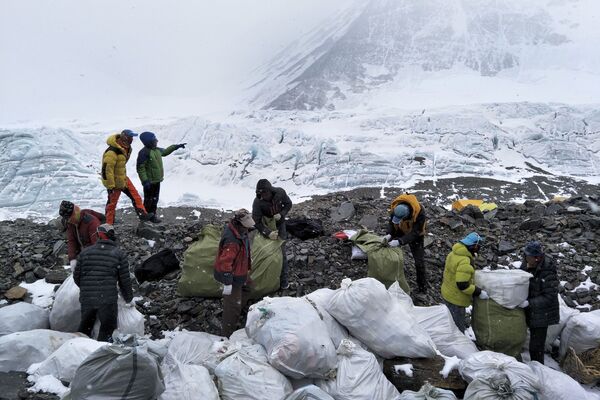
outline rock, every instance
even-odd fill
[[[66,253],[66,241],[62,240],[59,240],[58,242],[57,240],[53,246],[52,254],[56,257],[57,257],[63,253]]]
[[[331,211],[331,218],[336,222],[348,221],[354,216],[355,212],[355,208],[352,202],[346,201],[341,204],[340,206],[336,208]]]
[[[53,284],[61,284],[67,279],[68,275],[67,271],[52,270],[50,271],[49,271],[45,278],[46,282]]]
[[[555,215],[561,212],[563,209],[562,205],[561,205],[558,203],[551,203],[545,210],[545,215]]]
[[[37,266],[33,271],[33,272],[36,277],[40,279],[44,279],[46,276],[48,272],[46,269],[40,266]]]
[[[480,219],[484,218],[482,211],[477,207],[473,205],[467,205],[467,206],[463,208],[460,212],[461,217],[462,216],[469,216],[474,219]]]
[[[440,221],[443,224],[447,226],[452,230],[456,230],[464,226],[463,222],[460,220],[452,218],[441,218]]]
[[[19,286],[15,286],[10,289],[4,293],[4,295],[7,299],[12,300],[22,299],[27,293],[27,289],[24,288]]]
[[[140,223],[137,228],[136,231],[136,235],[145,239],[149,240],[160,241],[162,238],[162,233],[156,229],[144,223]]]
[[[33,271],[29,271],[25,273],[25,277],[24,279],[26,283],[31,284],[29,283],[34,283],[37,279]]]
[[[517,248],[514,244],[508,241],[504,240],[500,240],[498,246],[498,250],[499,254],[505,254],[514,252]]]
[[[526,219],[526,220],[522,222],[519,226],[520,231],[521,230],[536,230],[540,229],[543,225],[543,223],[541,219]]]
[[[359,226],[360,225],[365,228],[372,231],[376,231],[377,230],[379,225],[377,216],[370,214],[368,214],[363,216],[359,222]]]
[[[19,262],[18,262],[13,265],[14,272],[13,275],[16,278],[25,273],[25,269],[23,268]]]

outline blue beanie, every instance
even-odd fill
[[[524,252],[526,256],[540,257],[544,255],[541,243],[537,241],[531,241],[526,244],[526,245],[524,249]]]
[[[140,139],[145,146],[150,146],[155,139],[156,141],[156,136],[153,132],[149,132],[148,131],[141,133],[140,138]]]
[[[407,205],[403,204],[399,204],[394,208],[394,212],[392,218],[392,223],[397,224],[398,224],[409,215],[409,209]]]
[[[461,243],[468,247],[479,244],[484,240],[480,235],[475,232],[470,232],[467,236],[460,240]]]

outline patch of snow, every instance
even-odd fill
[[[581,272],[587,275],[587,273],[593,270],[593,267],[588,265],[586,265]]]
[[[31,382],[36,382],[31,388],[28,388],[28,392],[33,393],[46,392],[55,394],[61,397],[65,395],[68,391],[68,388],[63,385],[60,380],[51,375],[46,375],[38,377],[32,375],[27,378]]]
[[[472,305],[471,305],[467,307],[466,306],[465,311],[467,315],[471,315],[472,311]]]
[[[589,277],[585,280],[587,281],[582,282],[575,288],[570,292],[574,292],[578,289],[582,289],[580,288],[591,290],[597,288],[599,285],[593,282],[592,282],[590,277]]]
[[[153,248],[156,242],[155,240],[147,240],[148,244],[151,248]]]
[[[201,212],[197,210],[194,210],[190,213],[193,215],[198,218],[201,216]]]
[[[185,217],[181,216],[176,216],[176,218],[174,219],[179,220],[185,220]]]
[[[394,366],[395,373],[398,374],[402,371],[406,376],[410,377],[413,377],[413,365],[411,364],[400,364]]]
[[[437,354],[445,359],[445,363],[443,368],[439,373],[446,379],[451,371],[455,369],[458,369],[461,359],[456,356],[449,357],[444,355],[438,351],[436,350]]]
[[[45,308],[50,307],[54,300],[53,296],[55,292],[54,290],[56,285],[48,283],[44,279],[40,279],[30,284],[23,282],[18,285],[26,289],[32,297],[32,304]]]
[[[64,265],[63,268],[66,270],[71,270],[71,268],[70,264],[66,264],[68,265]]]
[[[8,304],[8,301],[4,299],[0,300],[0,305]]]
[[[559,247],[567,249],[571,247],[572,247],[569,243],[565,242],[562,242],[558,244],[558,248]]]

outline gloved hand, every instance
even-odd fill
[[[151,182],[149,181],[144,182],[142,183],[143,185],[144,190],[148,190],[150,188]]]
[[[269,238],[269,239],[273,240],[277,240],[278,238],[278,233],[277,231],[274,231],[270,232],[268,236]]]
[[[382,242],[388,242],[390,241],[392,237],[391,234],[388,234],[384,236],[383,235]]]
[[[177,146],[177,149],[184,148],[185,148],[185,147],[187,143],[183,143],[175,145]]]
[[[74,270],[77,264],[77,260],[75,259],[71,260],[70,261],[70,266],[71,270]]]
[[[518,307],[521,308],[525,308],[529,306],[529,304],[528,300],[525,300],[519,304]]]
[[[400,243],[399,240],[393,240],[389,242],[389,246],[392,247],[399,247]]]
[[[488,294],[485,290],[481,290],[481,293],[479,294],[479,298],[483,300],[489,299],[489,295]]]
[[[231,295],[232,291],[232,285],[224,285],[222,295],[225,296]]]
[[[273,218],[276,220],[274,221],[279,221],[281,218],[281,214],[277,213],[278,214],[273,215]]]

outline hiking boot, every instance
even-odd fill
[[[281,282],[280,285],[280,289],[283,290],[289,289],[290,285],[289,286],[289,282],[285,281],[287,282]]]
[[[160,220],[156,215],[152,215],[154,216],[148,220],[153,223],[157,223],[157,224],[162,222],[161,218]]]
[[[144,213],[146,214],[140,213],[139,216],[140,221],[144,221],[143,222],[147,221],[151,221],[155,216],[155,214],[153,213]]]

